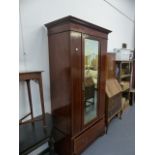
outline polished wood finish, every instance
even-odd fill
[[[21,126],[21,124],[30,122],[34,123],[35,119],[34,121],[33,110],[32,99],[31,92],[31,88],[30,81],[33,80],[37,81],[39,85],[40,99],[41,103],[42,117],[41,119],[43,120],[43,125],[46,125],[45,119],[45,115],[44,100],[43,94],[42,81],[42,77],[41,75],[42,71],[28,71],[24,72],[20,72],[19,75],[19,80],[22,81],[26,81],[27,85],[28,94],[30,109],[30,113],[29,113],[20,119],[19,123]],[[29,116],[30,114],[31,116],[31,120],[25,121],[23,123],[23,120]]]
[[[53,26],[53,27],[49,29],[48,34],[49,35],[55,34],[68,31],[69,28],[71,30],[69,31],[80,32],[94,36],[95,36],[99,37],[104,38],[106,39],[108,36],[107,34],[103,32],[97,31],[96,32],[92,31],[92,28],[83,26],[83,25],[73,23],[66,22],[66,23],[61,24],[63,25],[57,25],[57,24]]]
[[[100,82],[99,87],[99,103],[100,101],[99,108],[99,118],[102,118],[104,114],[104,118],[105,116],[105,96],[106,92],[105,94],[106,79],[106,72],[105,70],[106,66],[105,62],[106,63],[104,58],[107,52],[107,40],[103,39],[105,40],[101,39],[103,40],[100,40],[101,44],[101,48],[100,59],[100,75],[99,84]]]
[[[57,137],[62,137],[55,145],[55,149],[60,155],[63,154],[69,155],[71,151],[68,149],[71,148],[71,141],[69,137],[71,136],[71,124],[72,120],[71,119],[72,113],[71,108],[72,97],[71,92],[72,94],[71,81],[72,81],[71,74],[71,62],[70,45],[70,41],[69,43],[70,37],[70,32],[68,31],[66,32],[62,32],[54,35],[50,35],[49,38],[49,52],[50,72],[50,79],[51,97],[53,121],[53,125],[57,130],[55,139],[57,139]]]
[[[71,80],[70,56],[69,41],[69,32],[64,32],[56,35],[53,35],[49,36],[49,50],[50,48],[49,55],[50,69],[50,73],[51,81],[50,79],[51,90],[51,94],[52,112],[53,116],[55,119],[54,126],[60,130],[65,134],[66,134],[70,133],[71,129],[71,88],[70,84]]]
[[[44,25],[48,28],[48,32],[52,32],[50,31],[54,29],[53,28],[59,27],[58,28],[60,27],[58,26],[62,26],[59,31],[55,30],[56,31],[53,31],[53,33],[57,33],[59,32],[71,30],[75,31],[76,30],[80,30],[77,32],[81,32],[82,31],[83,33],[86,32],[87,27],[89,29],[95,30],[97,32],[94,32],[96,37],[96,33],[101,33],[102,31],[103,35],[102,38],[105,34],[107,39],[107,34],[111,32],[113,32],[109,30],[104,28],[91,23],[75,17],[71,16],[67,16],[67,17],[62,18],[51,22]],[[64,31],[64,27],[63,29],[64,25],[66,25],[66,23],[68,24],[75,25],[73,26],[68,25]],[[74,27],[76,29],[71,29]]]
[[[90,144],[101,134],[103,134],[104,129],[105,125],[105,121],[104,117],[101,121],[100,119],[99,122],[98,122],[89,129],[89,132],[87,131],[81,134],[81,135],[74,139],[74,152],[75,154],[79,154]]]
[[[55,147],[56,152],[61,155],[77,155],[81,152],[92,142],[100,135],[104,133],[105,125],[105,75],[104,56],[107,50],[107,42],[109,30],[100,27],[90,23],[74,17],[69,16],[59,20],[49,23],[45,25],[48,29],[49,51],[50,74],[51,88],[52,116],[53,114],[53,125],[55,128],[55,136],[54,134],[56,140]],[[99,41],[99,75],[98,94],[98,98],[97,117],[85,126],[84,123],[84,101],[83,92],[84,64],[84,39],[87,38]]]
[[[28,154],[42,145],[48,142],[50,145],[52,131],[53,129],[52,116],[49,114],[45,114],[46,124],[47,125],[45,129],[42,125],[42,121],[40,120],[42,117],[43,116],[39,116],[36,118],[33,119],[35,120],[39,120],[41,121],[35,121],[34,124],[30,123],[23,124],[19,126],[19,154],[22,155],[26,155]]]
[[[81,123],[82,117],[82,105],[78,103],[80,103],[82,99],[82,91],[81,93],[82,87],[82,70],[81,65],[82,67],[82,61],[81,57],[82,53],[82,44],[81,40],[82,34],[78,32],[71,31],[70,34],[70,41],[71,59],[71,73],[72,81],[71,85],[72,95],[72,103],[75,103],[73,104],[72,105],[72,136],[74,136],[80,132],[82,127],[82,121]],[[75,50],[77,47],[79,51],[76,52]]]

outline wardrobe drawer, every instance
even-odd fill
[[[99,136],[103,133],[104,133],[105,124],[105,120],[103,119],[101,120],[93,126],[87,130],[79,136],[76,139],[75,137],[74,144],[74,153],[77,154],[81,153],[85,148]]]

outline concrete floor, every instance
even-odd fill
[[[103,136],[99,138],[82,153],[82,155],[134,155],[135,153],[135,106],[131,106],[123,113],[122,118],[122,120],[117,119],[119,118],[114,118],[109,125],[108,134]]]

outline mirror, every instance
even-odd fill
[[[87,39],[85,39],[84,42],[84,78],[83,87],[84,99],[83,97],[84,103],[84,124],[86,124],[90,122],[97,117],[97,102],[98,96],[97,98],[98,90],[98,60],[99,46],[99,42],[95,40]]]

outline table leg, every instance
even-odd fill
[[[32,102],[31,91],[30,80],[26,80],[28,91],[29,105],[30,105],[31,119],[34,124],[34,120],[33,111]]]
[[[38,82],[39,82],[40,95],[41,105],[42,111],[43,121],[43,125],[46,125],[45,118],[45,111],[44,104],[43,91],[42,82],[42,78],[40,78]]]

